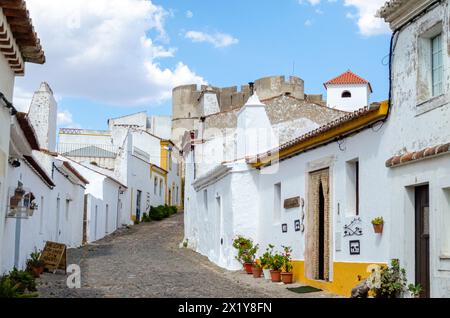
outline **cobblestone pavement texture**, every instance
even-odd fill
[[[82,248],[68,250],[68,264],[77,264],[81,267],[82,289],[69,289],[66,284],[67,277],[62,273],[52,274],[46,273],[38,281],[38,289],[40,297],[49,298],[208,298],[264,298],[279,297],[283,298],[296,297],[335,297],[325,292],[309,294],[297,294],[287,290],[285,285],[271,283],[262,279],[255,279],[250,275],[246,275],[242,271],[236,272],[227,271],[214,265],[205,257],[185,248],[180,248],[180,244],[183,238],[183,214],[179,214],[161,222],[144,223],[131,227],[121,229],[100,241]],[[297,284],[289,287],[301,286]]]

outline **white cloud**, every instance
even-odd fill
[[[312,26],[313,23],[312,20],[308,19],[304,22],[304,24],[307,28],[308,27]]]
[[[58,126],[63,126],[72,125],[73,123],[73,114],[66,110],[64,111],[58,112],[57,117],[57,122]]]
[[[187,12],[186,10],[186,17],[190,19],[191,17],[192,19],[194,15],[192,11],[188,10]]]
[[[176,84],[197,83],[205,83],[204,79],[180,61],[173,68],[161,67],[159,60],[165,58],[173,58],[176,52],[175,48],[168,47],[169,39],[164,27],[166,18],[171,16],[171,13],[147,0],[67,0],[63,1],[45,0],[28,0],[27,4],[33,21],[46,53],[47,61],[43,66],[28,64],[25,78],[17,80],[18,92],[15,100],[22,98],[39,87],[41,81],[47,81],[56,93],[63,97],[80,97],[114,105],[133,106],[162,102],[170,98],[172,86]]]
[[[239,40],[231,35],[217,32],[213,34],[209,34],[204,32],[196,31],[189,31],[185,33],[185,38],[192,40],[194,42],[206,42],[211,44],[218,48],[227,47],[239,43]]]
[[[365,36],[369,36],[388,33],[390,32],[387,24],[381,19],[375,17],[376,13],[382,6],[387,0],[344,0],[344,6],[354,6],[357,10],[357,14],[349,13],[347,15],[348,18],[357,19],[357,23],[359,28],[360,33]]]

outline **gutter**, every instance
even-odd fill
[[[6,99],[5,95],[1,92],[0,93],[0,101],[1,99],[4,103],[6,107],[6,108],[10,109],[11,115],[13,116],[17,114],[18,112],[17,110],[11,102]]]

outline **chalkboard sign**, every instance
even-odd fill
[[[44,262],[45,269],[51,272],[55,273],[58,269],[66,271],[67,265],[67,249],[66,245],[58,243],[52,242],[47,242],[43,251],[41,255],[40,260]]]

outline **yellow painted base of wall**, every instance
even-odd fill
[[[368,266],[375,264],[373,263],[358,263],[336,262],[333,265],[333,281],[328,282],[312,280],[305,277],[305,261],[293,261],[294,269],[294,280],[322,290],[328,291],[341,296],[350,297],[352,289],[358,285],[363,280],[369,277],[370,274],[367,270]],[[376,264],[380,266],[385,264]]]

